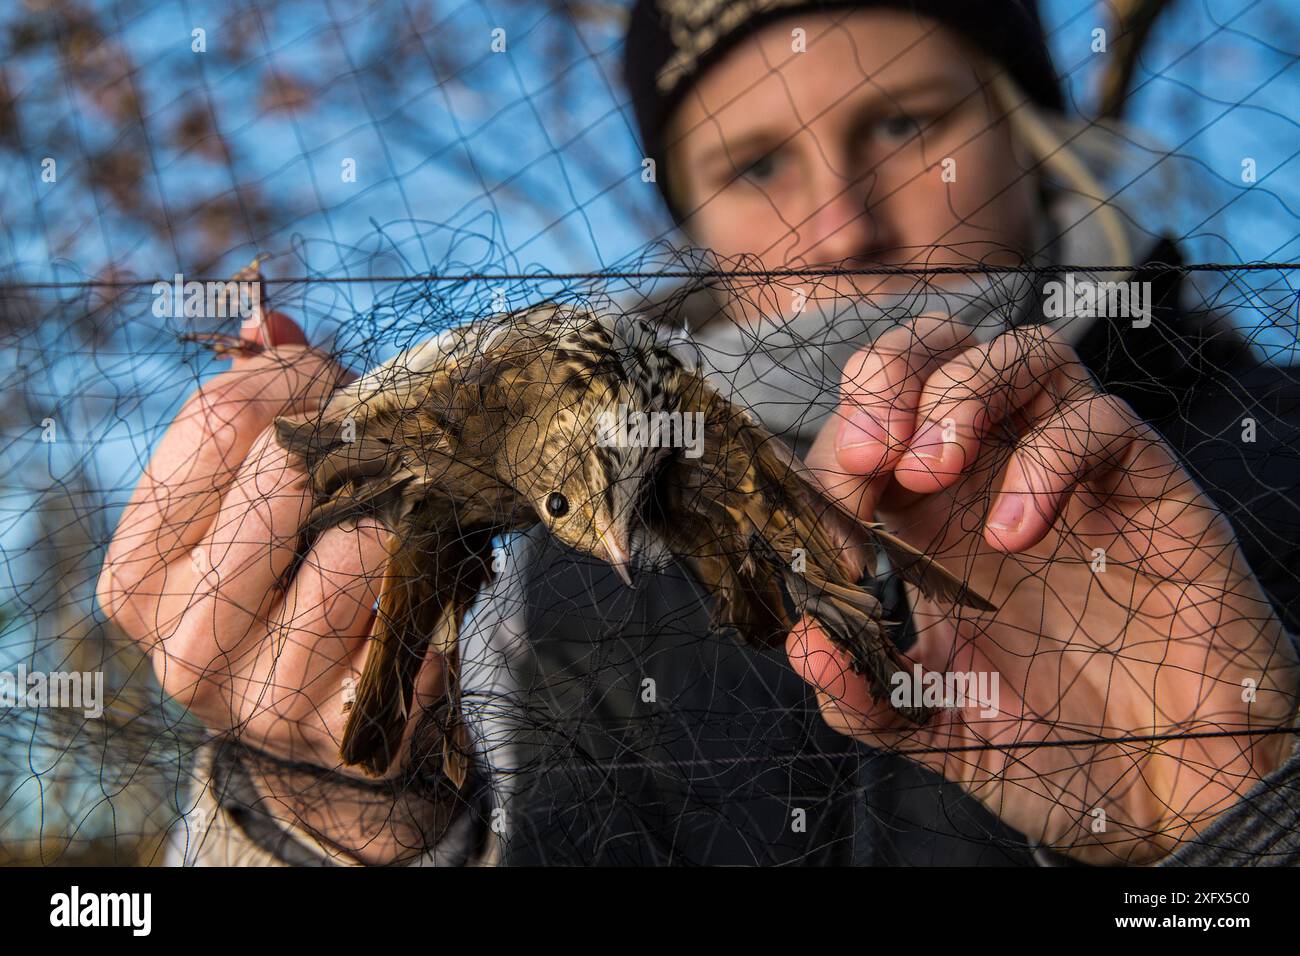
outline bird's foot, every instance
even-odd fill
[[[263,353],[264,347],[259,343],[246,340],[239,337],[217,333],[186,333],[178,337],[181,342],[194,342],[208,349],[223,358],[230,357],[237,354],[244,357],[250,357]]]
[[[840,598],[809,590],[803,603],[803,613],[818,621],[834,645],[846,653],[850,668],[855,674],[866,677],[873,697],[889,701],[893,709],[911,723],[924,725],[934,714],[933,708],[920,705],[895,704],[893,700],[894,675],[901,672],[910,675],[912,662],[903,655],[885,632],[884,623],[878,616],[868,614]]]

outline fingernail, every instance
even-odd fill
[[[927,462],[936,463],[941,461],[946,450],[947,443],[943,438],[943,426],[939,423],[930,423],[922,428],[909,445],[909,451],[917,458]]]
[[[996,505],[988,523],[991,528],[1004,531],[1013,531],[1019,528],[1024,516],[1024,500],[1023,495],[1015,493],[1007,494],[1003,493]]]
[[[849,449],[861,447],[869,444],[890,445],[889,431],[876,417],[865,411],[860,410],[853,413],[841,426],[837,439],[837,449]]]

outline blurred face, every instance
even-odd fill
[[[842,266],[1016,263],[1028,242],[1037,186],[1017,156],[1007,124],[981,84],[979,60],[947,29],[894,10],[849,13],[797,15],[775,22],[735,48],[701,78],[676,113],[668,131],[678,206],[691,211],[684,227],[695,242],[725,257],[747,254],[758,258],[760,269]],[[818,289],[843,294],[915,287],[916,277],[855,276],[829,280]],[[795,27],[805,30],[806,53],[791,52]]]

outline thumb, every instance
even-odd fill
[[[826,496],[838,502],[862,522],[871,522],[882,494],[892,478],[892,473],[882,470],[872,474],[851,471],[842,465],[836,448],[836,440],[842,423],[853,410],[841,403],[821,429],[804,459],[804,463],[822,487]],[[858,572],[865,570],[874,553],[866,530],[854,526],[849,518],[829,510],[823,518],[830,533],[844,549],[844,556]]]

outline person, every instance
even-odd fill
[[[679,322],[712,376],[802,454],[831,494],[863,520],[877,519],[990,597],[997,611],[978,614],[923,595],[872,556],[849,521],[834,527],[876,585],[900,645],[927,673],[997,676],[995,699],[957,702],[920,727],[903,722],[809,621],[796,626],[783,653],[732,645],[708,634],[708,610],[683,572],[660,568],[626,592],[604,568],[533,533],[513,549],[524,590],[490,595],[482,627],[523,704],[508,722],[487,713],[482,765],[458,793],[438,772],[429,720],[413,715],[399,766],[376,782],[336,766],[345,680],[360,669],[384,547],[374,526],[327,532],[281,601],[270,587],[305,512],[302,477],[266,430],[274,415],[313,407],[343,375],[285,316],[272,316],[270,349],[203,384],[162,439],[110,545],[98,592],[107,615],[150,649],[161,684],[215,732],[196,771],[207,826],[186,861],[265,864],[571,862],[1112,864],[1297,863],[1296,718],[1297,382],[1290,370],[1263,364],[1223,318],[1192,306],[1176,243],[1138,226],[1162,200],[1124,189],[1126,132],[1069,122],[1033,3],[855,2],[639,0],[631,15],[624,70],[653,177],[683,234],[729,268],[683,297],[644,303],[667,328]],[[1133,265],[1116,310],[1048,307],[1067,288],[1118,289],[1072,264]]]

